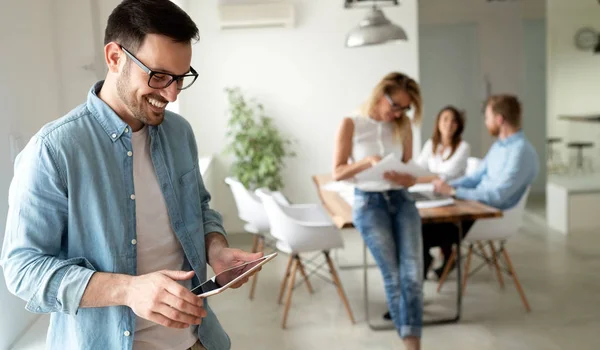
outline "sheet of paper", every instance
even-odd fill
[[[393,154],[390,154],[374,166],[360,173],[355,176],[359,182],[376,181],[381,181],[383,178],[385,173],[391,171],[395,171],[399,173],[406,173],[416,177],[426,176],[430,176],[434,174],[422,168],[412,161],[412,160],[407,163],[404,163],[396,158]]]
[[[432,192],[434,191],[434,187],[432,183],[424,183],[422,184],[417,184],[409,188],[408,189],[409,192]]]
[[[416,201],[415,205],[418,209],[433,208],[446,206],[453,205],[455,202],[453,198],[447,198],[445,199],[436,200],[420,201]]]
[[[323,189],[328,191],[337,192],[349,205],[353,205],[354,199],[354,187],[352,183],[344,181],[332,181],[322,186]],[[437,200],[432,200],[416,201],[416,207],[420,209],[427,208],[432,208],[446,206],[454,204],[454,198],[444,198]],[[409,192],[433,192],[433,184],[418,184],[408,189]]]

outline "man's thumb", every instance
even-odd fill
[[[264,256],[265,255],[261,252],[253,253],[246,252],[242,250],[238,250],[235,255],[236,258],[242,261],[246,261],[247,262],[255,260],[260,258]]]
[[[194,271],[181,271],[165,270],[161,272],[166,276],[174,280],[180,281],[187,280],[193,278],[195,274]]]

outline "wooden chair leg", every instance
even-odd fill
[[[466,286],[469,274],[471,261],[473,252],[473,244],[470,244],[469,247],[465,268],[462,286],[462,292],[464,296],[466,290]]]
[[[310,294],[313,294],[314,292],[311,284],[309,280],[308,276],[305,271],[304,266],[300,260],[299,258],[298,260],[299,268],[300,272],[302,275],[306,284],[308,290]]]
[[[512,277],[515,283],[515,285],[519,293],[523,303],[527,311],[527,312],[531,312],[531,309],[529,305],[528,301],[522,288],[516,273],[513,266],[506,248],[505,249],[504,247],[502,251],[508,267]]]
[[[279,296],[278,299],[278,304],[281,304],[283,298],[284,292],[286,288],[288,279],[290,275],[290,271],[294,260],[294,255],[290,254],[285,272],[284,277],[281,283]]]
[[[485,260],[487,265],[490,270],[493,268],[493,264],[492,261],[488,255],[486,250],[484,246],[481,242],[482,241],[477,241],[476,243],[481,253]]]
[[[288,315],[291,304],[292,296],[294,288],[296,274],[298,266],[299,258],[295,257],[292,264],[291,273],[287,290],[287,294],[285,306],[283,315],[282,324],[282,329],[286,329],[287,319]]]
[[[332,261],[329,255],[329,252],[324,252],[325,257],[328,265],[335,285],[339,295],[341,299],[344,304],[349,317],[352,323],[352,324],[356,323],[348,301],[344,291],[340,280],[336,270]]]
[[[453,251],[443,272],[438,283],[438,285],[437,292],[440,293],[442,287],[450,271],[450,268],[454,262],[455,261],[457,252],[456,251],[457,248],[454,248],[453,247]],[[458,247],[459,250],[461,248],[459,247]]]
[[[256,272],[252,278],[252,283],[250,291],[250,300],[253,300],[256,287],[258,278],[258,272],[257,274]],[[261,235],[260,235],[258,239],[258,243],[256,247],[254,252],[262,252],[264,249],[265,237]]]
[[[260,239],[260,235],[256,234],[253,234],[253,240],[252,253],[256,253],[257,251],[258,244]]]
[[[493,260],[496,270],[497,277],[501,288],[504,288],[504,283],[501,270],[500,271],[500,266],[498,260],[498,258],[494,245],[492,241],[489,241],[489,245],[492,251]]]

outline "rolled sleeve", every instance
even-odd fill
[[[27,302],[26,310],[37,313],[62,312],[73,314],[77,312],[82,295],[94,271],[93,266],[84,258],[61,259],[61,245],[67,232],[68,212],[67,193],[65,183],[61,178],[60,170],[52,156],[53,152],[43,139],[34,137],[19,156],[15,165],[15,174],[9,191],[9,210],[3,247],[0,262],[4,270],[5,279],[9,291]]]
[[[482,200],[481,196],[482,197],[476,189],[471,189],[462,187],[458,187],[457,189],[456,187],[456,198],[464,200],[472,200],[477,201]]]
[[[77,265],[71,265],[67,270],[60,284],[57,294],[57,300],[61,307],[61,311],[68,314],[76,315],[86,288],[94,272],[93,268],[88,268]]]

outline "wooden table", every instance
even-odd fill
[[[438,223],[453,223],[457,225],[458,229],[458,247],[460,247],[462,235],[462,221],[473,221],[483,219],[502,217],[502,212],[499,210],[474,201],[468,201],[456,200],[455,204],[450,206],[423,209],[419,209],[423,224]],[[335,225],[340,229],[353,228],[351,205],[336,192],[324,190],[320,187],[332,181],[331,175],[326,174],[313,176],[313,180],[317,188],[318,193],[324,207],[331,217]],[[462,271],[461,262],[461,250],[456,248],[457,254],[456,262],[457,270],[457,295],[456,316],[452,318],[425,322],[422,324],[441,324],[459,322],[462,308],[462,299],[461,276]],[[367,261],[367,247],[363,245],[364,294],[365,306],[365,312],[368,324],[374,330],[390,329],[390,327],[375,326],[370,322],[368,309],[369,305],[368,300],[367,275],[368,266]]]

